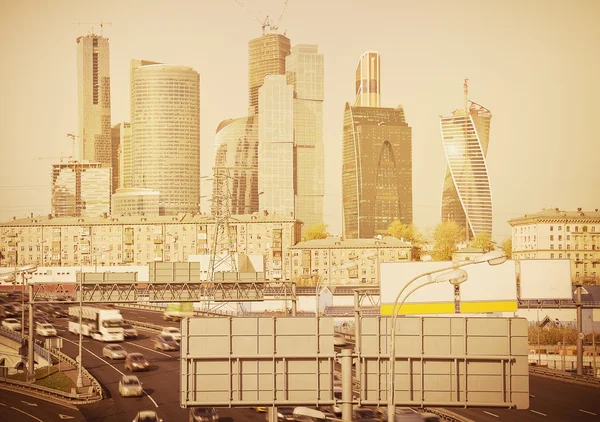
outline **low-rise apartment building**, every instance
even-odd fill
[[[175,216],[139,216],[67,217],[36,217],[11,220],[0,224],[0,250],[2,254],[0,266],[12,266],[30,264],[45,266],[108,265],[146,265],[151,262],[187,262],[190,255],[210,254],[212,250],[216,225],[214,217],[200,214],[182,214]],[[249,255],[263,255],[265,259],[265,278],[270,279],[290,278],[289,248],[301,238],[301,222],[294,219],[268,215],[238,215],[229,222],[230,238],[235,253]]]
[[[512,227],[512,235],[513,259],[569,259],[571,263],[572,283],[600,284],[600,212],[596,209],[592,211],[586,211],[579,208],[575,211],[566,211],[555,208],[509,220],[508,222]]]
[[[379,285],[379,263],[386,262],[408,261],[412,260],[413,248],[411,244],[392,237],[381,237],[370,239],[344,239],[333,237],[325,239],[315,240],[301,242],[289,248],[291,256],[291,279],[305,285],[313,285],[318,282],[322,285],[364,284]]]

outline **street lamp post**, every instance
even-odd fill
[[[83,274],[81,271],[79,274],[79,330],[78,328],[79,333],[78,356],[78,370],[76,382],[76,386],[79,388],[83,387],[82,368],[82,295],[83,297],[82,290],[82,284]]]
[[[427,285],[436,283],[449,282],[454,285],[458,285],[467,280],[468,274],[460,267],[485,262],[491,265],[497,265],[505,262],[507,258],[502,250],[494,250],[478,257],[474,260],[431,271],[418,275],[405,284],[398,294],[393,305],[392,312],[392,319],[390,329],[390,343],[389,382],[388,405],[388,421],[394,421],[395,417],[395,362],[396,358],[395,351],[395,337],[397,316],[402,306],[408,297],[415,291]],[[407,293],[400,303],[399,302],[401,296],[413,282],[428,275],[430,279],[426,282],[417,286]],[[431,278],[432,274],[441,273],[434,279]]]

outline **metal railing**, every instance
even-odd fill
[[[555,370],[548,368],[536,366],[530,366],[529,369],[530,373],[540,376],[548,377],[558,379],[563,381],[570,382],[583,385],[592,386],[600,388],[600,379],[592,376],[583,375],[579,375],[559,370]]]

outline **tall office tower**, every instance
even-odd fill
[[[92,217],[110,214],[112,176],[110,167],[102,168],[100,163],[79,162],[59,163],[52,165],[52,190],[51,205],[53,217],[70,217],[85,216]]]
[[[131,122],[123,122],[114,125],[112,129],[113,133],[113,146],[117,141],[115,138],[118,138],[118,145],[119,147],[117,158],[118,164],[117,164],[119,176],[118,177],[118,183],[116,188],[113,182],[113,193],[115,193],[116,189],[128,188],[133,186],[132,178],[133,166],[133,159],[131,139]],[[113,180],[115,179],[113,174]]]
[[[492,202],[490,185],[486,162],[486,158],[489,142],[489,135],[491,115],[491,111],[476,103],[467,101],[467,88],[465,80],[465,107],[454,111],[451,116],[441,118],[441,130],[444,149],[448,165],[445,176],[442,197],[442,221],[454,220],[462,227],[465,227],[466,235],[470,238],[480,233],[492,233]]]
[[[111,124],[110,88],[109,48],[109,39],[93,34],[77,38],[78,117],[79,125],[79,149],[77,156],[80,161],[84,160],[101,163],[105,167],[112,167]]]
[[[324,82],[324,61],[323,54],[319,54],[317,45],[297,45],[291,48],[291,53],[286,59],[286,82],[294,87],[294,117],[295,175],[295,217],[304,223],[303,230],[323,220],[324,170],[323,118]]]
[[[290,53],[290,40],[282,34],[269,33],[265,34],[260,37],[249,41],[249,106],[250,114],[259,114],[258,105],[259,101],[258,96],[258,90],[263,85],[266,75],[285,75],[285,59]]]
[[[363,106],[352,106],[346,102],[344,116],[342,165],[342,194],[343,216],[342,234],[344,238],[371,238],[379,234],[384,235],[392,221],[399,220],[406,224],[412,224],[412,130],[406,122],[403,107],[390,108]],[[360,69],[364,58],[378,53],[367,53],[361,58]],[[361,83],[360,72],[357,72],[357,88]],[[358,91],[357,104],[363,91]],[[376,96],[372,95],[373,103],[377,104]],[[376,56],[374,62],[380,63]]]
[[[295,208],[294,201],[295,197],[294,186],[295,174],[293,128],[294,130],[293,87],[287,84],[285,75],[267,75],[264,84],[259,90],[259,105],[258,126],[259,130],[258,163],[258,175],[259,207],[261,211],[286,217],[294,216]]]
[[[234,215],[252,214],[259,211],[258,188],[258,116],[249,116],[240,118],[225,120],[220,123],[217,129],[215,139],[215,162],[213,178],[213,198],[220,193],[229,192],[229,214]],[[214,200],[211,205],[212,214],[216,215],[216,203],[227,204],[226,200],[218,202]]]
[[[200,123],[199,73],[189,67],[159,64],[132,59],[131,68],[131,153],[133,158],[132,175],[133,187],[159,190],[160,194],[160,215],[199,212],[200,196]]]
[[[381,81],[380,68],[380,57],[378,53],[374,52],[366,52],[360,59],[356,72],[356,99],[355,106],[370,107],[380,107],[381,88],[380,79]]]
[[[123,172],[122,163],[123,163],[122,156],[123,152],[122,150],[123,146],[121,136],[123,131],[122,128],[124,125],[123,123],[119,123],[112,126],[111,131],[112,157],[112,193],[114,194],[116,190],[122,186],[122,176]],[[129,125],[128,122],[124,124]]]

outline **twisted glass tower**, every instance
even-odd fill
[[[441,127],[442,137],[446,159],[448,164],[445,177],[442,198],[442,221],[456,221],[460,226],[465,228],[468,237],[472,237],[480,233],[492,233],[492,202],[490,185],[486,161],[489,139],[490,120],[492,116],[490,111],[484,107],[474,102],[468,102],[466,109],[455,110],[451,116],[441,118]]]

